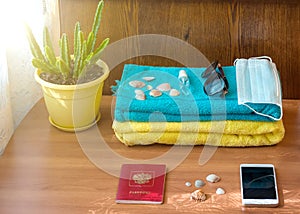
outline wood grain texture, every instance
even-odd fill
[[[102,117],[98,125],[84,132],[76,133],[62,132],[50,125],[47,113],[43,99],[37,103],[16,130],[4,153],[0,158],[0,213],[10,214],[21,213],[73,213],[92,213],[96,214],[109,213],[157,213],[162,212],[166,214],[183,213],[201,213],[205,212],[218,213],[261,213],[297,213],[300,209],[299,191],[300,169],[300,100],[283,100],[284,116],[283,120],[286,131],[285,139],[275,146],[242,148],[218,148],[215,153],[205,165],[199,165],[198,160],[205,147],[201,146],[190,147],[190,151],[186,157],[181,155],[181,151],[188,147],[177,147],[180,149],[172,152],[171,162],[178,161],[177,156],[182,158],[178,166],[168,172],[166,180],[164,203],[160,205],[132,205],[116,204],[115,199],[118,183],[118,176],[114,176],[110,171],[104,171],[103,165],[99,168],[94,165],[84,153],[79,144],[81,134],[88,143],[96,142],[98,146],[92,149],[100,162],[110,162],[105,166],[118,174],[121,163],[116,164],[115,159],[119,156],[139,162],[160,157],[171,151],[172,146],[162,145],[139,146],[127,147],[117,140],[111,127],[112,121],[111,109],[114,103],[111,96],[104,96],[101,106]],[[280,198],[280,206],[276,208],[244,208],[241,204],[239,173],[239,163],[273,163],[276,169],[278,186]],[[209,173],[217,173],[221,178],[221,182],[214,184],[206,184],[203,188],[209,198],[205,202],[197,203],[189,198],[190,194],[196,187],[185,187],[185,181],[193,182],[197,179],[204,179]],[[216,187],[223,187],[226,191],[226,195],[215,195]],[[101,133],[101,137],[93,135],[94,131]],[[110,155],[108,151],[113,151],[115,155]],[[105,142],[101,145],[102,138]]]
[[[299,56],[300,52],[300,2],[296,0],[286,0],[282,1],[276,0],[206,0],[202,1],[196,0],[106,0],[102,23],[99,35],[99,41],[106,37],[110,37],[112,43],[133,35],[150,34],[159,34],[172,36],[187,42],[203,53],[209,61],[217,59],[224,65],[232,65],[235,58],[247,58],[253,56],[269,55],[278,67],[281,77],[284,98],[300,99],[300,77],[298,73],[300,66]],[[77,20],[81,21],[83,28],[88,30],[91,25],[93,14],[97,4],[98,0],[60,0],[61,20],[61,31],[72,34],[74,25]],[[131,59],[120,63],[120,65],[114,68],[104,87],[104,94],[110,94],[110,86],[114,84],[114,80],[120,79],[124,63],[131,63],[174,66],[180,66],[179,62],[161,57],[145,56]]]

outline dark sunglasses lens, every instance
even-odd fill
[[[218,64],[218,61],[216,61],[214,62],[207,67],[205,71],[201,74],[201,77],[204,78],[208,77],[216,68]]]
[[[223,93],[223,88],[225,87],[225,83],[224,83],[223,79],[222,79],[218,77],[217,77],[213,79],[210,80],[212,81],[207,81],[204,86],[204,91],[205,89],[206,94],[210,96],[215,95],[221,92]]]

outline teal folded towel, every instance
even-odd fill
[[[243,105],[239,105],[237,99],[236,70],[234,66],[228,66],[222,67],[229,83],[229,92],[224,96],[208,96],[204,93],[203,86],[206,79],[201,77],[201,74],[206,68],[165,67],[151,66],[145,66],[130,64],[125,64],[121,81],[117,81],[117,85],[112,88],[116,96],[116,101],[114,115],[114,119],[120,122],[129,121],[147,122],[164,121],[169,122],[192,121],[227,120],[241,120],[264,121],[274,121],[270,118],[261,114],[257,114],[252,110]],[[281,112],[277,105],[265,103],[253,104],[256,111],[276,118],[281,118]],[[170,96],[168,91],[162,92],[161,96],[155,97],[149,96],[150,88],[154,88],[163,83],[169,83],[172,89],[176,89],[180,92],[180,96]],[[185,70],[189,80],[189,85],[185,86],[183,91],[182,85],[178,78],[179,70]],[[138,88],[132,87],[129,83],[136,80],[146,83],[144,87]],[[136,94],[136,90],[142,90],[145,95],[145,100],[139,100],[135,98]],[[154,77],[153,81],[147,81],[143,79],[145,77]]]

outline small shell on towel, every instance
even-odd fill
[[[147,90],[152,90],[154,88],[150,85],[148,85],[146,86]]]
[[[225,190],[222,188],[217,188],[216,193],[216,194],[220,195],[225,194]]]
[[[176,89],[171,89],[169,93],[170,96],[179,96],[180,94],[180,92]]]
[[[162,95],[162,92],[161,91],[156,89],[152,89],[149,94],[151,95],[149,96],[158,97]]]
[[[137,100],[145,100],[146,98],[145,94],[136,94],[135,97]]]
[[[144,82],[136,80],[132,80],[134,81],[130,81],[129,84],[131,86],[135,88],[141,88],[145,86],[146,84]]]
[[[171,87],[169,83],[163,83],[159,85],[155,88],[161,91],[170,91],[171,89]]]
[[[198,189],[191,193],[190,198],[196,201],[200,201],[201,202],[206,200],[206,194],[200,189]]]
[[[137,89],[135,91],[135,98],[138,100],[145,100],[146,99],[145,92],[144,94],[143,90]]]
[[[136,96],[137,95],[139,95],[144,94],[143,90],[137,89],[135,91]]]
[[[219,181],[220,181],[221,178],[218,176],[214,174],[211,174],[207,176],[206,179],[208,182],[215,183]]]
[[[142,79],[148,82],[149,82],[155,79],[155,77],[147,76],[148,77],[143,77]]]

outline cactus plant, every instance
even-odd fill
[[[75,84],[88,70],[99,58],[101,53],[108,44],[109,42],[109,38],[104,39],[101,44],[97,47],[95,47],[97,34],[98,32],[101,20],[101,16],[104,4],[104,0],[100,0],[98,4],[94,18],[91,32],[90,32],[85,40],[84,35],[80,27],[80,23],[78,21],[75,25],[74,34],[74,44],[73,48],[74,52],[71,56],[70,52],[69,43],[67,35],[63,33],[59,41],[60,55],[61,56],[57,57],[55,55],[48,28],[44,26],[43,37],[43,53],[35,38],[30,27],[26,24],[26,30],[31,52],[33,56],[32,62],[33,66],[41,70],[46,73],[55,75],[59,76],[64,79],[60,84]],[[67,81],[68,79],[72,79],[72,81]]]

